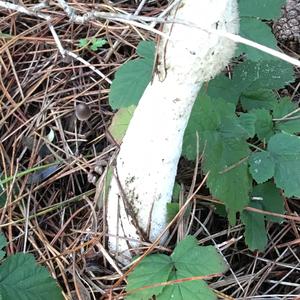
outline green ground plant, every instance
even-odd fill
[[[19,253],[5,257],[6,253],[2,250],[7,244],[5,237],[1,233],[0,238],[0,299],[3,300],[54,300],[52,299],[58,300],[63,299],[61,291],[54,279],[50,275],[46,268],[37,264],[33,255],[28,253]]]
[[[235,225],[238,212],[245,227],[245,241],[250,250],[264,251],[268,241],[266,227],[266,222],[282,222],[282,216],[285,212],[283,197],[300,197],[300,139],[298,135],[300,131],[300,112],[297,104],[288,97],[280,97],[278,91],[295,80],[293,66],[270,55],[241,44],[237,49],[236,61],[232,63],[232,74],[221,74],[204,86],[198,96],[185,132],[182,154],[187,160],[197,160],[201,154],[201,167],[203,174],[209,174],[206,184],[211,194],[225,205],[229,223]],[[117,115],[117,122],[111,128],[114,135],[118,135],[118,122],[121,126],[122,135],[130,119],[127,111],[133,111],[151,78],[153,69],[155,47],[152,42],[142,41],[137,49],[139,58],[123,65],[117,72],[111,88],[109,100],[112,107],[126,112]],[[240,35],[277,50],[278,50],[271,28],[267,21],[279,17],[280,8],[284,1],[278,0],[258,0],[252,1],[240,0]],[[128,290],[134,289],[159,282],[171,280],[172,276],[152,278],[148,280],[138,280],[141,270],[146,273],[151,271],[152,265],[155,261],[171,259],[155,253],[142,261],[129,277]],[[138,298],[134,294],[127,299],[149,299],[154,293],[158,299],[166,299],[164,289],[149,289]],[[266,211],[266,214],[243,210],[247,206]],[[190,281],[191,289],[196,288],[198,282]],[[196,276],[197,263],[191,269],[195,268],[190,276]],[[197,133],[199,137],[199,151],[197,154]],[[174,299],[190,299],[178,296]],[[206,261],[213,261],[208,256]],[[173,254],[177,251],[178,244]],[[177,286],[172,288],[181,289]]]

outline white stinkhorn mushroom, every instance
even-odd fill
[[[158,67],[152,81],[146,89],[134,113],[120,149],[108,197],[107,208],[107,222],[109,238],[109,245],[111,252],[117,254],[120,261],[127,262],[131,255],[129,249],[137,246],[139,241],[144,239],[154,241],[167,225],[167,203],[171,200],[178,162],[180,157],[184,132],[196,97],[203,83],[209,80],[225,67],[234,53],[235,47],[233,42],[214,33],[218,29],[232,33],[237,33],[239,28],[237,0],[182,0],[170,18],[180,20],[174,24],[169,23],[164,25],[164,33],[171,37],[167,40],[163,38],[158,46]]]

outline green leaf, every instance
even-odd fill
[[[300,197],[300,138],[294,135],[290,135],[286,133],[278,133],[270,138],[268,146],[268,150],[275,162],[275,173],[274,177],[276,186],[284,190],[285,195],[288,197],[297,196],[295,197]]]
[[[268,47],[273,49],[277,49],[277,42],[271,30],[270,26],[264,23],[260,19],[253,17],[240,17],[240,35],[245,38]],[[245,53],[248,59],[253,61],[266,60],[274,60],[278,62],[280,61],[279,59],[274,57],[271,55],[261,51],[255,48],[242,44],[240,44],[236,52],[237,56],[241,53]]]
[[[245,239],[248,246],[250,250],[259,250],[263,251],[267,244],[267,233],[265,225],[265,219],[275,222],[281,222],[282,218],[272,216],[249,211],[243,211],[241,215],[241,219],[245,226]],[[251,201],[249,206],[263,210],[281,214],[285,214],[284,205],[284,201],[275,185],[271,182],[266,182],[268,183],[261,184],[254,187],[252,197],[257,200],[251,200]]]
[[[57,284],[53,278],[51,278],[46,268],[40,266],[36,264],[34,257],[30,254],[17,253],[17,254],[8,257],[2,264],[0,268],[0,294],[3,299],[8,300],[16,300],[14,299],[23,300],[44,300],[63,299],[61,292]]]
[[[127,108],[120,108],[114,116],[112,120],[112,122],[108,129],[111,134],[114,138],[117,143],[120,145],[125,134],[135,109],[135,106],[131,105],[133,106],[131,106]]]
[[[168,223],[171,222],[178,212],[179,210],[179,203],[175,203],[171,202],[172,203],[167,203],[167,217]]]
[[[265,182],[267,183],[260,184],[254,187],[252,194],[252,196],[257,198],[261,198],[260,203],[263,210],[268,211],[275,213],[281,214],[285,214],[284,204],[284,200],[281,195],[278,189],[273,182]],[[280,222],[283,220],[282,218],[266,214],[265,217],[268,220],[274,222]]]
[[[279,131],[283,131],[291,134],[298,133],[300,132],[300,115],[299,108],[297,104],[292,102],[289,98],[285,97],[287,98],[280,99],[280,101],[276,103],[276,104],[273,111],[273,115],[274,119],[283,119],[279,121],[276,121],[275,125],[275,129]],[[290,115],[287,117],[285,116]]]
[[[171,256],[176,269],[189,275],[185,277],[200,276],[204,276],[216,273],[221,273],[226,271],[227,269],[226,265],[223,259],[216,250],[213,246],[199,247],[196,239],[192,236],[188,236],[179,243],[178,243],[172,255]]]
[[[285,0],[239,0],[239,5],[240,17],[248,16],[253,17],[258,17],[264,19],[268,19],[270,20],[276,18],[280,16],[281,9],[280,9],[282,5],[287,1]]]
[[[84,39],[80,39],[79,42],[79,47],[82,48],[87,46],[89,42],[89,40],[85,38]]]
[[[107,45],[107,41],[106,39],[92,38],[92,46],[91,44],[90,48],[92,51],[96,51],[100,48],[104,46],[106,43]]]
[[[2,250],[5,246],[6,248],[7,243],[6,239],[4,235],[4,234],[1,233],[0,236],[0,262],[3,259],[6,254],[6,252]]]
[[[255,131],[256,133],[258,138],[263,141],[269,139],[274,133],[273,126],[272,117],[269,111],[264,109],[256,109],[249,112],[252,114],[256,116]]]
[[[126,288],[127,292],[129,292],[135,289],[151,285],[162,282],[167,282],[173,267],[172,261],[170,257],[162,254],[157,254],[153,255],[150,255],[144,258],[140,264],[129,274],[128,279],[128,283]],[[162,286],[152,288],[147,288],[128,295],[125,299],[134,300],[146,300],[150,299],[154,295],[159,295],[165,287]]]
[[[237,77],[233,77],[233,79],[230,79],[223,74],[220,74],[213,79],[208,82],[208,87],[204,86],[202,88],[201,93],[205,93],[209,96],[214,99],[218,99],[221,98],[225,100],[226,102],[230,102],[236,105],[238,102],[241,92],[249,86],[249,81],[247,80],[242,80],[244,79],[239,80]]]
[[[215,294],[209,289],[207,284],[203,281],[196,280],[198,281],[190,281],[169,285],[164,288],[163,293],[159,294],[156,298],[158,300],[168,300],[172,299],[177,300],[184,300],[188,299],[199,300],[216,300],[217,298]],[[185,273],[180,271],[174,272],[173,270],[170,276],[169,280],[180,280],[181,278],[185,278],[190,277]]]
[[[266,60],[259,62],[247,61],[243,63],[237,68],[234,74],[238,78],[244,78],[245,82],[247,77],[250,83],[248,87],[247,91],[256,91],[260,89],[278,89],[283,87],[290,82],[294,81],[294,73],[293,66],[283,61]]]
[[[135,289],[161,282],[173,280],[179,280],[183,278],[189,278],[197,276],[204,276],[223,272],[227,270],[224,261],[215,248],[210,246],[206,247],[198,247],[196,238],[189,236],[179,243],[178,243],[172,255],[168,256],[161,254],[154,254],[149,256],[142,260],[138,266],[129,274],[128,283],[126,290],[129,292]],[[216,300],[215,294],[211,291],[203,280],[193,280],[191,281],[180,282],[170,285],[144,289],[128,295],[127,299],[147,300],[155,295],[158,300],[180,299],[184,300],[188,299],[199,300]]]
[[[249,154],[249,148],[246,140],[249,136],[249,129],[245,130],[245,120],[238,118],[235,113],[235,106],[220,99],[215,100],[200,94],[195,103],[185,134],[183,144],[183,155],[190,159],[195,159],[196,139],[196,132],[199,131],[200,143],[200,151],[204,150],[203,169],[205,173],[210,172],[207,182],[207,184],[213,196],[223,201],[226,205],[229,215],[230,222],[235,223],[235,213],[242,210],[249,201],[249,194],[251,187],[251,181],[245,159]]]
[[[241,113],[239,117],[239,121],[240,125],[244,129],[247,138],[251,138],[255,135],[255,131],[256,117],[254,114],[246,113]]]
[[[265,225],[264,215],[255,212],[247,211],[243,211],[241,215],[241,219],[245,226],[245,240],[250,250],[255,251],[253,250],[258,250],[263,251],[265,248],[268,240]],[[256,208],[260,209],[262,208],[259,202],[257,201],[251,201],[250,206]]]
[[[249,90],[243,91],[242,95],[241,95],[240,99],[243,109],[249,111],[253,109],[258,109],[262,108],[267,109],[272,109],[275,103],[276,105],[277,101],[277,98],[275,94],[272,90],[266,89],[264,89],[260,88],[262,89]]]
[[[115,75],[115,78],[112,83],[110,92],[109,97],[109,102],[113,109],[122,108],[128,107],[132,105],[136,105],[140,99],[145,89],[150,81],[152,76],[154,60],[155,50],[155,43],[143,41],[139,43],[137,50],[138,54],[143,58],[136,59],[128,62],[122,65],[117,71]]]
[[[250,167],[249,170],[252,176],[255,180],[258,183],[262,183],[268,180],[272,177],[274,176],[275,170],[275,165],[274,161],[269,152],[265,151],[261,151],[263,152],[256,152],[252,153],[249,159],[249,163]]]

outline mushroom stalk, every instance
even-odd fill
[[[173,187],[182,146],[183,137],[194,102],[203,83],[209,80],[225,67],[234,53],[235,47],[234,43],[213,33],[217,29],[237,34],[239,25],[237,4],[236,0],[182,0],[170,18],[181,22],[164,24],[163,32],[169,36],[168,40],[162,39],[157,48],[158,55],[157,68],[152,81],[146,89],[135,111],[128,128],[119,152],[107,202],[107,222],[109,238],[109,245],[111,252],[118,255],[118,260],[126,263],[131,256],[129,249],[139,246],[139,241],[153,241],[161,234],[167,224],[167,203],[171,201]]]

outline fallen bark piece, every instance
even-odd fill
[[[237,4],[236,0],[183,0],[177,8],[172,12],[171,19],[178,19],[180,23],[166,23],[163,30],[165,34],[169,35],[169,40],[162,39],[158,47],[157,71],[154,75],[152,82],[147,87],[134,113],[120,148],[107,202],[107,221],[110,251],[115,254],[120,262],[126,263],[135,252],[128,251],[139,245],[139,241],[153,241],[160,235],[167,225],[167,203],[171,201],[173,187],[177,170],[177,166],[181,153],[183,135],[196,97],[203,83],[209,80],[225,67],[234,53],[235,47],[234,43],[213,33],[217,29],[237,34],[239,25]]]

